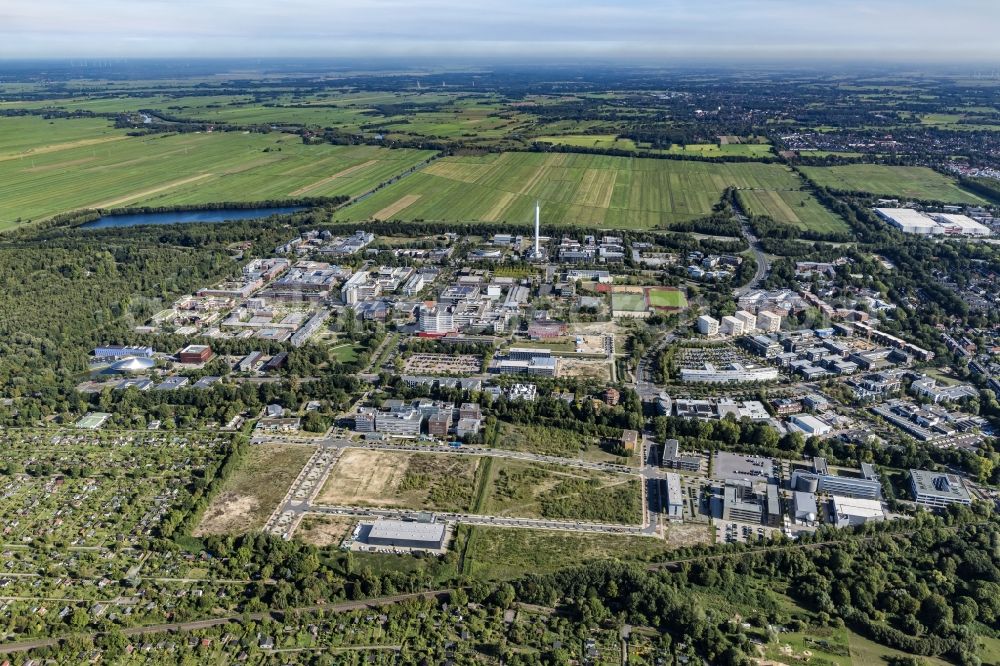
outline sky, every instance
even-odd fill
[[[1000,41],[995,34],[1000,24],[1000,0],[490,0],[114,0],[0,0],[0,58],[97,57],[326,57],[439,59],[494,58],[569,60],[576,58],[652,61],[686,58],[748,59],[846,59],[850,60],[1000,62]]]

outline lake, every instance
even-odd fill
[[[113,215],[104,216],[96,220],[79,225],[83,228],[93,229],[161,224],[202,223],[212,223],[250,219],[258,219],[277,214],[287,214],[303,210],[307,207],[297,206],[286,207],[198,210],[156,213],[148,213]]]

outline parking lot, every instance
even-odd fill
[[[482,369],[482,358],[477,355],[457,355],[418,353],[406,358],[404,364],[405,373],[409,374],[444,375],[468,375],[480,373]]]

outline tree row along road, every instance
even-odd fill
[[[246,621],[261,621],[292,612],[310,612],[343,613],[357,610],[372,609],[416,599],[439,599],[452,594],[454,589],[440,589],[431,591],[390,596],[330,604],[321,604],[283,609],[275,609],[242,615],[232,615],[185,622],[159,624],[122,628],[121,632],[126,636],[137,636],[160,633],[197,630]],[[46,647],[53,647],[70,638],[84,636],[96,638],[109,632],[94,632],[87,634],[76,634],[58,637],[19,641],[0,645],[0,654],[8,654]]]

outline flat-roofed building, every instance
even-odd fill
[[[742,322],[743,326],[743,333],[748,334],[753,332],[756,327],[757,320],[757,316],[750,312],[743,310],[738,310],[734,315],[734,317]]]
[[[817,520],[818,514],[818,507],[815,494],[810,492],[800,491],[793,492],[793,501],[794,519],[799,522],[804,522],[811,523]]]
[[[683,496],[680,476],[676,473],[668,473],[665,475],[666,495],[665,507],[668,519],[678,521],[683,520]]]
[[[882,488],[874,469],[871,465],[866,463],[862,465],[861,476],[843,476],[830,473],[825,459],[820,457],[814,457],[812,469],[804,469],[800,468],[793,470],[790,482],[791,489],[800,491],[825,493],[847,497],[879,500],[882,495]]]
[[[830,517],[832,522],[839,527],[857,526],[870,522],[875,522],[885,520],[885,513],[881,501],[873,499],[856,498],[834,495],[830,501]]]
[[[971,496],[962,479],[958,475],[931,471],[911,469],[911,489],[916,503],[933,508],[942,508],[952,504],[970,505],[972,501]]]
[[[744,330],[744,323],[738,318],[734,316],[724,316],[721,320],[719,328],[719,332],[724,335],[735,336],[739,336],[743,334]]]
[[[179,362],[186,364],[197,364],[206,362],[213,357],[213,352],[210,346],[204,345],[188,345],[177,354]]]
[[[712,317],[707,315],[698,316],[697,323],[697,328],[700,333],[707,336],[713,336],[718,334],[720,325],[719,321]]]
[[[790,423],[797,429],[807,436],[822,436],[828,434],[832,431],[832,426],[825,422],[815,417],[808,414],[797,414],[790,417]]]
[[[664,444],[661,460],[661,466],[669,468],[688,471],[697,472],[701,469],[701,457],[697,456],[683,454],[680,450],[679,440],[674,439],[667,439]]]
[[[965,215],[952,213],[935,213],[930,216],[936,221],[946,234],[972,236],[990,236],[991,230],[986,226]]]
[[[760,310],[757,315],[757,320],[756,327],[761,331],[765,333],[772,333],[780,331],[782,316],[765,310]]]
[[[428,434],[432,436],[441,437],[447,436],[451,425],[451,415],[442,412],[431,415],[428,419]]]
[[[939,233],[943,233],[943,230],[936,221],[923,213],[909,208],[874,208],[876,214],[891,225],[904,233],[911,234],[927,235]]]
[[[437,522],[417,522],[394,520],[379,520],[372,524],[364,538],[364,542],[372,546],[382,546],[415,549],[426,549],[435,550],[443,548],[446,536],[446,524]]]

